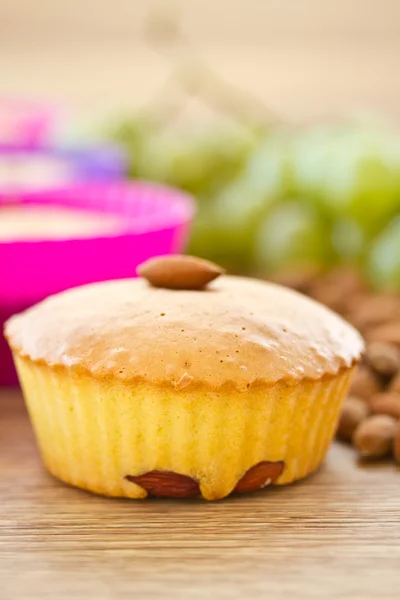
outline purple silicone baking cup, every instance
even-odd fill
[[[25,194],[19,198],[21,205],[35,204],[66,207],[97,212],[120,217],[120,226],[109,234],[97,237],[69,239],[44,239],[37,241],[16,241],[0,243],[0,317],[3,322],[13,314],[22,310],[50,295],[69,288],[100,281],[134,277],[138,265],[150,257],[182,252],[186,244],[195,212],[195,203],[191,197],[177,190],[156,184],[138,181],[120,182],[84,184],[46,192]],[[0,385],[13,385],[16,381],[7,345],[0,341]]]
[[[68,179],[58,184],[53,182],[45,183],[41,186],[30,187],[22,182],[6,189],[0,185],[0,197],[21,192],[34,192],[62,186],[67,184],[91,181],[106,181],[122,179],[127,173],[128,165],[125,153],[118,145],[100,145],[88,147],[37,147],[33,148],[23,144],[18,145],[0,144],[0,160],[8,160],[11,166],[14,160],[17,165],[19,160],[27,161],[37,158],[56,160],[68,168]]]

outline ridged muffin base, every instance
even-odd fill
[[[56,369],[14,356],[26,402],[44,462],[49,472],[66,483],[106,496],[137,498],[146,498],[147,492],[145,488],[127,479],[155,471],[166,471],[189,477],[198,482],[201,495],[208,500],[220,499],[229,495],[249,469],[264,461],[284,461],[284,470],[274,483],[281,485],[303,478],[317,469],[323,460],[336,428],[342,402],[346,394],[353,368],[343,369],[335,376],[324,377],[319,380],[303,380],[292,386],[282,381],[270,386],[259,386],[246,392],[185,390],[177,391],[150,386],[73,376],[65,369]]]

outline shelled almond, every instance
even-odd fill
[[[351,441],[353,435],[359,424],[366,419],[370,413],[370,409],[366,401],[360,397],[350,396],[345,400],[339,422],[337,433],[340,438],[347,441]]]
[[[382,414],[391,416],[397,419],[400,419],[400,394],[396,392],[382,392],[371,397],[369,404],[370,409],[373,414]]]
[[[374,458],[383,457],[389,455],[392,451],[394,443],[396,431],[396,420],[391,416],[378,414],[368,417],[359,424],[354,433],[352,440],[355,447],[363,457],[370,458]]]
[[[361,331],[366,341],[366,349],[365,356],[353,379],[348,398],[344,404],[338,426],[337,435],[341,440],[351,442],[359,454],[370,459],[393,455],[400,465],[400,296],[392,293],[374,292],[368,289],[357,271],[347,268],[335,270],[327,274],[318,274],[311,278],[308,270],[303,279],[298,275],[296,281],[293,277],[294,288],[309,295],[339,313]]]

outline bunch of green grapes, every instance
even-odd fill
[[[131,176],[164,182],[194,194],[198,201],[198,217],[194,225],[189,252],[217,261],[233,272],[272,271],[305,263],[327,268],[335,262],[352,261],[364,268],[375,285],[400,290],[400,220],[395,218],[400,212],[400,136],[387,128],[357,124],[324,124],[299,131],[259,128],[250,123],[223,120],[197,128],[179,129],[158,121],[139,117],[122,123],[114,135],[127,148],[131,163]]]

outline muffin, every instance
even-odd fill
[[[144,498],[149,495],[187,498],[200,495],[209,501],[223,498],[234,492],[247,492],[271,484],[287,484],[311,474],[322,462],[335,431],[342,402],[363,349],[362,337],[349,325],[322,305],[279,285],[238,277],[222,275],[217,267],[199,259],[175,256],[153,259],[141,268],[142,278],[93,284],[55,295],[6,322],[6,332],[46,469],[64,482],[106,496]]]

